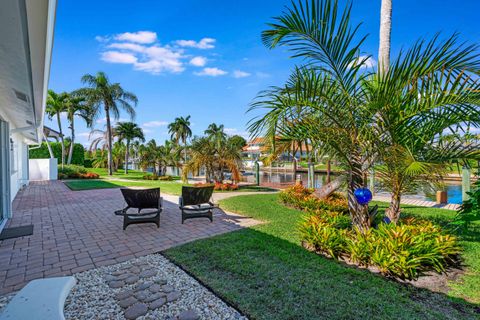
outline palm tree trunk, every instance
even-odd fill
[[[391,33],[392,6],[392,0],[382,0],[381,6],[380,29],[380,39],[379,48],[378,63],[379,71],[384,73],[388,71],[390,60]]]
[[[70,145],[68,157],[67,164],[70,165],[71,163],[73,153],[75,137],[74,122],[74,116],[72,116],[71,123],[71,143]]]
[[[326,180],[327,184],[331,182],[331,161],[330,157],[327,161],[326,174],[327,172]]]
[[[108,104],[105,104],[106,123],[107,127],[107,142],[108,152],[107,156],[108,166],[108,173],[109,175],[113,175],[113,167],[112,146],[112,134],[110,117]]]
[[[43,136],[43,140],[44,139],[47,146],[48,151],[51,159],[55,158],[54,157],[54,155],[50,144],[44,132],[42,132]]]
[[[368,205],[362,205],[358,203],[354,194],[354,191],[359,188],[364,187],[364,175],[361,162],[357,159],[360,159],[360,155],[352,154],[351,161],[350,159],[351,165],[348,182],[348,191],[347,189],[348,197],[348,204],[349,210],[353,225],[357,227],[361,232],[365,232],[370,228],[371,224],[368,207]]]
[[[392,223],[397,223],[400,217],[400,210],[401,194],[402,194],[401,190],[401,186],[397,184],[395,184],[392,189],[390,205],[385,212],[385,214],[389,219]]]
[[[64,168],[65,158],[65,149],[64,140],[61,123],[60,114],[61,113],[57,113],[57,120],[60,134],[61,144],[61,165],[62,169]]]
[[[324,185],[320,188],[316,189],[314,193],[318,198],[323,199],[327,198],[329,196],[334,192],[339,189],[345,180],[345,176],[341,176],[336,179],[335,180]]]
[[[125,158],[124,173],[127,174],[128,174],[128,169],[129,153],[129,148],[130,142],[127,138],[126,143],[126,147]]]

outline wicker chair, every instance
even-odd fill
[[[218,207],[210,201],[214,188],[214,186],[202,187],[194,187],[182,186],[182,195],[179,199],[179,207],[182,213],[182,225],[185,220],[195,218],[200,218],[204,217],[209,218],[212,223],[213,221],[213,214],[212,210]]]
[[[121,210],[115,211],[115,215],[123,216],[124,219],[123,224],[123,230],[125,230],[129,224],[150,223],[155,223],[159,229],[160,219],[160,215],[163,205],[163,198],[160,197],[160,188],[148,189],[130,189],[122,188],[121,191],[124,198],[127,204],[127,207]],[[129,208],[139,209],[136,213],[128,212]],[[150,210],[147,212],[140,212],[145,209],[155,209],[154,211]]]

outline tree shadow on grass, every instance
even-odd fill
[[[480,317],[480,309],[477,305],[409,285],[390,280],[366,270],[356,268],[312,253],[293,243],[264,232],[252,229],[244,229],[238,231],[190,243],[165,251],[164,254],[213,289],[216,293],[253,319],[474,319]]]

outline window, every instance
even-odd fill
[[[10,169],[11,175],[15,174],[17,171],[17,145],[11,138],[10,141]]]

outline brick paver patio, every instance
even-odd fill
[[[124,232],[122,228],[122,218],[114,215],[112,211],[124,207],[124,202],[119,189],[105,189],[82,191],[71,191],[61,182],[32,182],[26,189],[19,192],[13,203],[13,217],[7,227],[34,224],[34,235],[0,241],[0,295],[21,289],[29,280],[40,278],[67,275],[105,265],[110,265],[153,253],[194,240],[232,231],[258,223],[257,221],[244,217],[228,213],[217,212],[212,223],[207,219],[197,219],[187,220],[182,226],[177,203],[178,197],[161,194],[164,198],[164,210],[161,215],[161,224],[159,229],[153,224],[130,225]]]

